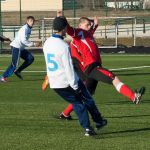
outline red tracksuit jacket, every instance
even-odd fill
[[[86,68],[91,64],[96,62],[101,63],[101,60],[99,51],[96,43],[95,42],[93,35],[95,31],[98,26],[98,25],[93,29],[89,30],[91,31],[86,31],[82,29],[78,28],[72,28],[69,24],[67,27],[67,34],[71,36],[73,39],[73,41],[71,43],[71,49],[72,57],[74,57],[78,59],[80,61],[84,68]],[[82,58],[79,58],[77,53],[79,53],[81,57]]]

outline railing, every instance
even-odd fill
[[[143,37],[145,36],[150,37],[150,18],[145,18],[127,17],[99,17],[100,21],[100,25],[96,32],[94,36],[98,39],[105,39],[106,41],[111,38],[114,39],[113,43],[109,44],[111,45],[106,45],[100,46],[98,47],[109,48],[107,47],[117,48],[118,44],[118,38],[123,37],[129,37],[133,39],[133,43],[132,46],[136,46],[136,38],[141,36]],[[44,42],[52,33],[53,32],[52,25],[53,18],[44,18],[43,20],[39,20],[32,30],[31,41],[35,41],[40,40],[44,43]],[[8,37],[12,40],[16,36],[18,29],[19,31],[20,26],[3,26],[2,28],[2,32],[4,36]],[[79,18],[68,18],[69,23],[74,26],[76,27],[77,25],[77,23],[76,23]],[[6,48],[6,49],[10,49],[9,45],[3,44],[1,44],[1,49]]]

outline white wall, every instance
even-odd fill
[[[55,11],[59,9],[61,10],[62,8],[62,0],[21,0],[22,7],[22,11]],[[5,0],[7,1],[3,1],[1,2],[2,6],[2,11],[19,11],[20,9],[20,0]]]

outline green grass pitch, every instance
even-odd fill
[[[72,121],[61,121],[55,117],[67,106],[67,103],[59,97],[49,88],[44,93],[41,89],[41,86],[45,73],[39,72],[40,73],[22,72],[24,78],[23,82],[13,75],[9,80],[9,82],[5,84],[0,83],[0,150],[146,150],[150,149],[150,72],[150,68],[143,68],[139,69],[126,70],[114,71],[120,78],[125,83],[133,89],[137,88],[144,85],[147,89],[142,101],[140,105],[135,105],[126,98],[116,92],[113,87],[99,82],[94,98],[103,116],[108,119],[108,125],[102,129],[98,131],[98,136],[94,137],[85,137],[83,130],[79,125],[76,115],[72,113],[74,120]],[[102,55],[103,65],[107,68],[118,68],[142,66],[150,66],[150,55],[146,55],[142,56],[138,55]],[[35,56],[35,63],[26,70],[39,71],[45,70],[45,64],[43,56]],[[9,63],[10,58],[0,57],[0,69],[5,69]]]

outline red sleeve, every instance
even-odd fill
[[[68,23],[67,28],[67,34],[71,36],[72,38],[77,37],[80,30],[81,29],[71,27]]]
[[[98,25],[94,25],[94,26],[90,31],[91,34],[93,35],[98,27]]]

